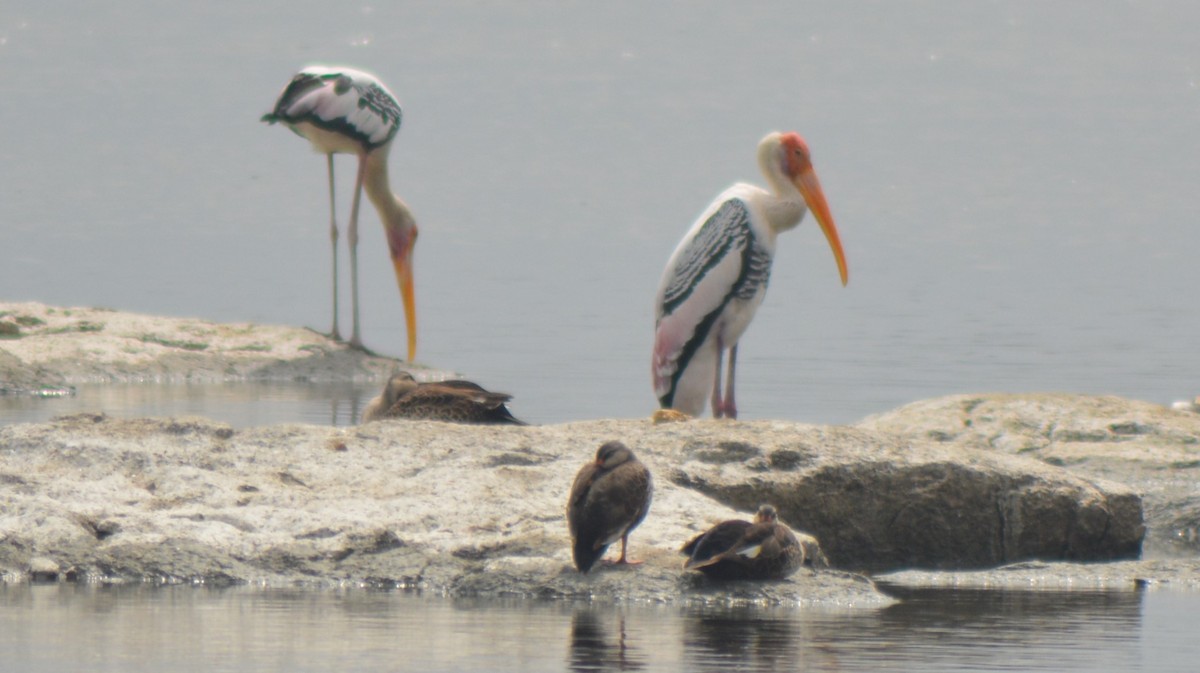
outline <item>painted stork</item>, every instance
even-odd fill
[[[669,259],[657,294],[655,339],[652,361],[653,386],[661,407],[697,416],[710,396],[713,417],[737,418],[734,385],[738,342],[765,296],[778,233],[798,226],[807,209],[812,210],[827,239],[836,260],[843,286],[849,277],[839,235],[811,161],[807,144],[797,133],[770,133],[758,143],[758,159],[771,191],[738,182],[717,197],[692,226]],[[723,352],[729,350],[728,375],[722,393],[721,372]]]
[[[407,327],[407,357],[412,362],[416,347],[416,322],[412,263],[413,249],[418,233],[414,217],[404,201],[390,190],[387,171],[387,159],[394,138],[401,124],[402,110],[394,95],[374,76],[354,69],[338,67],[310,66],[297,73],[278,97],[273,111],[263,116],[262,121],[272,123],[281,122],[310,142],[315,150],[327,156],[333,272],[333,322],[331,337],[341,340],[338,325],[338,230],[335,211],[333,157],[335,153],[355,154],[359,161],[349,223],[346,231],[350,260],[352,319],[351,346],[362,347],[358,306],[357,225],[361,193],[364,188],[383,224],[404,307]]]

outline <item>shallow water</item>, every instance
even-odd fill
[[[614,607],[553,602],[451,600],[384,591],[320,591],[81,585],[0,585],[0,641],[5,670],[43,672],[87,669],[91,671],[385,671],[627,671],[631,670],[758,671],[1192,671],[1200,649],[1192,634],[1200,593],[1142,592],[1046,592],[942,590],[904,591],[905,601],[882,609],[789,610],[745,608],[689,608],[639,605]]]
[[[45,396],[21,395],[0,395],[0,423],[43,422],[58,416],[79,413],[104,413],[114,417],[171,416],[195,415],[219,420],[240,428],[286,423],[300,423],[341,426],[356,424],[369,399],[378,394],[382,384],[372,383],[286,383],[158,384],[89,384],[54,390],[54,394]]]

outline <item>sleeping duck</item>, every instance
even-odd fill
[[[435,420],[462,423],[525,424],[512,415],[505,404],[511,399],[511,395],[489,391],[470,381],[456,380],[422,383],[417,382],[410,373],[402,371],[391,376],[380,395],[372,399],[363,412],[360,422],[364,423],[389,418],[420,420]]]
[[[771,505],[765,503],[758,510],[753,521],[731,520],[717,524],[704,533],[695,537],[679,550],[688,557],[683,569],[697,570],[714,579],[727,580],[766,580],[786,578],[798,570],[805,562],[805,551],[791,530],[778,520],[777,510]]]
[[[623,443],[611,440],[599,447],[594,460],[583,466],[577,474],[570,492],[567,507],[568,526],[572,539],[574,564],[580,572],[587,573],[604,554],[610,545],[619,539],[621,543],[621,553],[616,563],[633,565],[641,562],[627,559],[627,539],[630,532],[640,524],[647,514],[651,501],[653,487],[649,471]]]

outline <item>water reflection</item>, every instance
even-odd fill
[[[750,671],[957,671],[961,670],[1082,671],[1191,670],[1198,652],[1190,623],[1200,604],[1200,593],[1081,592],[1023,592],[943,589],[910,591],[894,589],[903,601],[884,609],[763,609],[748,607],[613,606],[525,600],[445,599],[388,591],[350,590],[337,591],[236,589],[216,590],[190,587],[27,585],[0,585],[0,645],[6,669],[43,673],[61,670],[122,671],[243,671],[286,670],[296,673],[336,670],[489,671],[637,671],[641,670]],[[1168,624],[1147,632],[1147,623]]]
[[[966,662],[983,670],[1133,670],[1141,623],[1144,593],[1137,591],[1012,591],[965,589],[905,589],[883,586],[902,601],[880,611],[871,619],[824,635],[828,643],[852,653],[857,660],[928,662],[935,671],[940,665],[951,669]]]
[[[907,589],[882,585],[886,591],[902,601],[880,611],[881,622],[887,625],[915,625],[931,633],[973,631],[986,632],[1003,623],[1008,641],[1022,637],[1043,638],[1050,632],[1074,632],[1082,629],[1101,628],[1119,638],[1130,638],[1138,623],[1144,593],[1140,591],[1011,591],[972,589]],[[1103,615],[1100,621],[1079,617],[1084,615]]]
[[[735,608],[700,615],[686,621],[683,645],[688,668],[692,670],[794,670],[804,658],[803,626],[796,618],[773,615],[758,609]]]
[[[639,648],[627,642],[625,612],[599,609],[594,607],[579,607],[573,613],[570,640],[569,666],[571,671],[626,671],[641,670],[646,667],[645,657],[639,652]]]
[[[176,416],[189,415],[202,416],[240,428],[281,423],[306,423],[322,425],[342,426],[355,424],[367,402],[378,393],[381,383],[319,382],[287,383],[264,383],[241,382],[221,384],[92,384],[76,386],[74,396],[43,398],[25,395],[0,395],[0,424],[46,421],[56,416],[85,412],[102,412],[115,417]]]

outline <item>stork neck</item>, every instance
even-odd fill
[[[405,202],[393,193],[389,184],[386,152],[375,151],[367,154],[363,188],[386,225],[403,229],[415,228],[415,220]]]
[[[765,209],[766,218],[770,227],[777,232],[785,231],[798,225],[806,211],[806,204],[802,195],[798,189],[791,181],[779,174],[769,173],[767,177],[771,185],[774,198],[767,201]]]
[[[776,232],[788,230],[798,225],[806,210],[806,204],[800,191],[785,173],[778,145],[773,143],[764,143],[760,148],[760,167],[769,185],[772,198],[767,200],[765,206],[765,213],[768,224]]]
[[[767,173],[767,177],[773,192],[777,197],[783,199],[803,202],[803,197],[799,190],[792,181],[785,176],[778,168]]]

